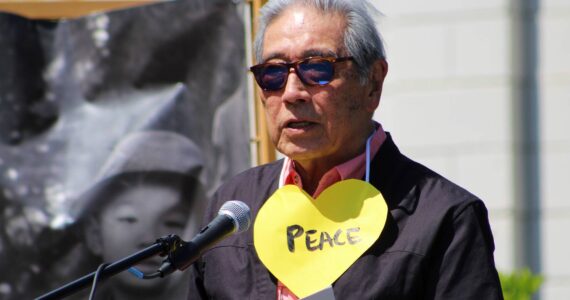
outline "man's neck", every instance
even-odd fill
[[[351,151],[346,151],[341,155],[334,154],[330,156],[323,157],[316,159],[298,160],[294,160],[295,164],[295,169],[300,176],[303,184],[303,188],[308,194],[313,195],[316,190],[317,189],[322,178],[326,173],[335,167],[356,157],[364,152],[366,148],[366,141],[370,133],[367,133],[366,135],[359,138],[361,141],[356,148]]]
[[[295,161],[295,169],[301,178],[302,184],[303,184],[303,188],[308,194],[313,195],[318,186],[320,180],[327,171],[335,166],[327,167],[323,167],[309,166],[309,168],[305,168],[301,162]]]

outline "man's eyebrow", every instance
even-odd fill
[[[324,50],[310,49],[303,52],[303,58],[312,57],[338,57],[337,53],[331,50]],[[271,54],[263,59],[260,63],[264,63],[270,60],[275,59],[280,59],[285,61],[289,61],[289,58],[283,53],[277,52]]]
[[[334,51],[330,50],[323,50],[311,49],[304,52],[303,51],[303,56],[306,57],[337,57],[337,55]]]
[[[277,53],[273,53],[266,57],[262,59],[262,61],[258,63],[264,63],[270,60],[275,59],[281,59],[285,61],[287,61],[287,57],[282,53],[276,52]]]

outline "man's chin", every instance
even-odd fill
[[[285,156],[297,162],[301,163],[305,162],[310,161],[316,158],[315,155],[311,155],[311,151],[289,151],[287,152],[282,152]]]
[[[277,150],[284,155],[296,161],[303,161],[307,160],[318,159],[319,155],[322,151],[320,147],[314,141],[302,141],[282,143],[277,146]]]

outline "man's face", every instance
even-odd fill
[[[350,61],[335,64],[335,78],[326,86],[314,86],[304,85],[294,71],[289,73],[285,87],[277,91],[261,91],[261,97],[265,108],[270,136],[279,151],[297,161],[302,165],[323,162],[341,163],[361,152],[363,140],[372,130],[371,117],[379,102],[378,98],[370,97],[370,83],[364,86],[360,85],[355,63]],[[342,16],[335,14],[324,15],[311,7],[293,6],[286,10],[267,27],[264,39],[262,55],[263,62],[291,62],[313,56],[340,57],[347,56],[343,42],[345,21]]]

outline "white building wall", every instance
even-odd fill
[[[510,50],[508,4],[506,0],[470,1],[445,0],[419,1],[380,0],[372,2],[383,14],[379,28],[384,37],[389,65],[389,70],[380,107],[375,116],[392,135],[403,152],[466,188],[484,200],[489,210],[492,228],[495,236],[497,265],[500,270],[509,270],[513,268],[513,204],[512,171],[511,85],[509,79],[509,54]]]
[[[402,1],[392,0],[378,0],[372,2],[383,14],[379,28],[384,37],[390,67],[380,108],[375,116],[393,135],[403,152],[466,188],[483,199],[488,207],[496,245],[495,259],[499,270],[510,271],[515,267],[514,216],[513,141],[511,65],[511,24],[508,0],[469,1],[465,0]]]
[[[508,272],[517,267],[516,256],[514,211],[516,207],[514,176],[514,137],[513,86],[511,81],[512,45],[511,0],[429,0],[372,0],[373,4],[384,14],[379,27],[386,44],[389,68],[380,107],[375,116],[394,137],[396,142],[404,153],[470,190],[484,200],[489,210],[496,246],[495,258],[499,270]],[[570,182],[570,0],[541,0],[539,12],[539,92],[540,126],[541,251],[542,272],[546,280],[542,287],[542,299],[568,299],[570,292],[570,203],[565,194],[565,188]]]
[[[541,4],[540,35],[540,63],[541,137],[542,216],[543,220],[542,231],[542,259],[543,271],[548,278],[542,292],[543,299],[568,299],[570,294],[570,200],[567,195],[570,182],[570,0],[543,0]]]

